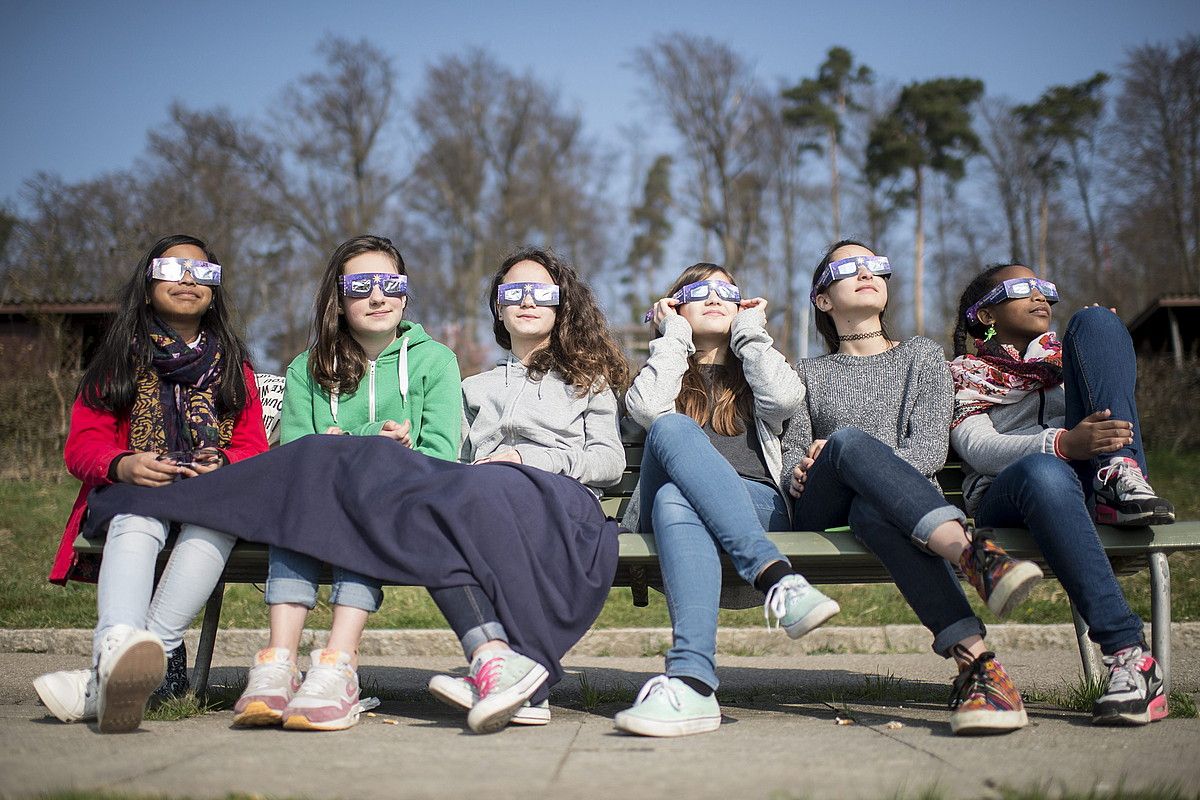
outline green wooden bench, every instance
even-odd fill
[[[1168,526],[1123,529],[1101,526],[1098,532],[1117,575],[1131,574],[1149,568],[1152,597],[1152,647],[1163,668],[1169,693],[1171,657],[1170,651],[1171,589],[1167,555],[1177,551],[1200,550],[1200,521],[1187,521]],[[772,532],[769,536],[799,571],[815,584],[850,584],[892,582],[883,565],[844,528],[825,531]],[[264,583],[267,575],[268,551],[266,546],[240,542],[234,548],[223,575],[206,606],[195,660],[194,683],[200,693],[205,692],[219,623],[225,583]],[[648,588],[662,586],[654,535],[622,531],[614,586],[631,587],[635,607],[648,605]],[[642,450],[641,444],[626,444],[627,468],[618,485],[606,492],[601,502],[605,513],[620,520],[638,479]],[[996,531],[996,540],[1012,555],[1037,560],[1049,578],[1053,576],[1026,529],[1001,529]],[[1090,680],[1103,674],[1081,617],[1073,613],[1083,669]],[[948,499],[961,506],[962,465],[951,462],[938,475]],[[98,558],[103,547],[79,538],[75,542],[76,553]],[[725,558],[723,580],[728,587],[745,585]],[[160,556],[160,569],[170,552],[166,550]]]

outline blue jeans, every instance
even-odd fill
[[[965,521],[963,512],[947,502],[930,481],[882,442],[856,428],[843,428],[832,434],[808,473],[804,491],[794,504],[794,518],[797,529],[822,530],[849,524],[855,536],[879,558],[922,623],[934,634],[933,650],[948,657],[952,645],[972,635],[986,635],[984,624],[972,611],[948,561],[925,550],[930,535],[939,525],[952,520]]]
[[[299,604],[311,609],[315,606],[322,563],[316,559],[292,550],[272,546],[269,550],[268,576],[264,601],[270,605],[285,603]],[[379,609],[383,599],[381,582],[340,567],[332,566],[333,586],[330,600],[331,604],[356,608],[373,613]]]
[[[509,641],[506,631],[499,621],[494,606],[479,584],[471,584],[439,589],[428,589],[433,600],[460,640],[465,656],[469,661],[477,648],[490,640]]]
[[[768,564],[788,561],[765,535],[765,529],[787,529],[790,525],[786,503],[774,487],[741,478],[727,461],[717,452],[704,432],[689,416],[669,413],[655,421],[646,438],[640,477],[641,529],[654,532],[673,629],[673,645],[666,658],[667,675],[692,677],[716,688],[718,684],[715,668],[717,618],[721,585],[721,551],[727,552],[740,576],[751,584]]]
[[[1065,428],[1070,429],[1092,413],[1106,409],[1112,410],[1112,418],[1131,422],[1133,426],[1133,443],[1119,450],[1088,461],[1072,462],[1081,480],[1085,497],[1092,495],[1092,478],[1098,465],[1118,456],[1135,459],[1145,476],[1149,476],[1141,436],[1135,396],[1136,380],[1136,357],[1132,341],[1127,329],[1118,316],[1106,308],[1090,307],[1075,313],[1069,322],[1063,338],[1063,369],[1065,400]]]

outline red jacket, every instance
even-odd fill
[[[111,483],[108,474],[111,463],[118,456],[132,452],[128,446],[129,414],[116,415],[111,412],[89,408],[77,397],[72,409],[69,431],[64,450],[64,458],[68,471],[83,483],[62,536],[49,578],[52,583],[65,584],[70,577],[75,561],[73,546],[86,511],[87,496],[93,488]],[[268,450],[262,415],[262,408],[252,368],[245,362],[243,368],[248,391],[247,402],[235,422],[229,446],[222,451],[230,464]]]

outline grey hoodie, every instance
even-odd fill
[[[461,461],[468,462],[508,449],[517,450],[524,464],[553,473],[567,475],[596,490],[618,483],[625,467],[625,456],[618,429],[617,400],[612,389],[588,392],[582,396],[555,371],[537,380],[531,378],[525,365],[510,352],[491,370],[462,380],[463,411]]]

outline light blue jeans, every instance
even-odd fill
[[[236,537],[192,524],[183,524],[156,590],[154,582],[156,560],[167,541],[168,524],[155,518],[119,513],[109,523],[99,576],[97,594],[98,622],[94,632],[93,664],[98,656],[100,642],[113,626],[121,624],[152,632],[162,640],[165,650],[170,653],[179,646],[188,627],[207,601],[220,578]]]
[[[265,602],[270,605],[287,603],[302,605],[310,609],[315,606],[322,564],[319,560],[292,550],[271,546],[269,550],[268,577],[265,594]],[[356,608],[372,613],[378,610],[383,601],[382,582],[340,567],[332,566],[333,583],[330,604]]]
[[[742,478],[713,446],[704,431],[690,418],[681,414],[666,414],[654,422],[647,436],[640,470],[641,531],[654,533],[673,630],[673,645],[666,657],[666,673],[673,677],[690,676],[714,688],[718,686],[715,664],[717,621],[721,583],[721,551],[727,552],[740,576],[751,584],[768,564],[788,561],[765,535],[766,529],[787,530],[790,525],[786,502],[774,487]]]

